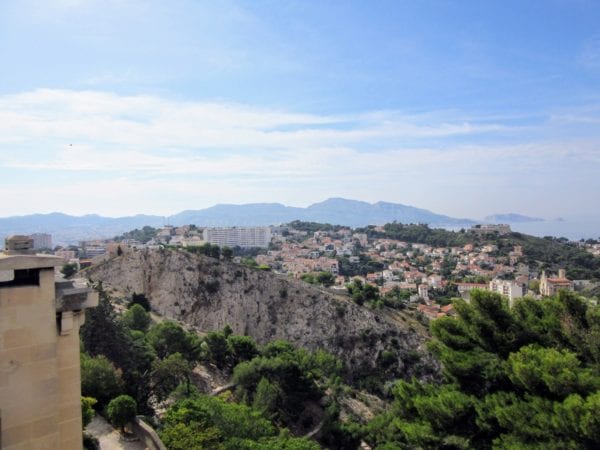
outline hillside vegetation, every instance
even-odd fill
[[[444,366],[444,382],[439,384],[410,381],[398,381],[393,390],[395,400],[390,411],[378,416],[365,427],[366,439],[378,449],[407,448],[482,449],[490,448],[505,449],[525,448],[548,449],[595,449],[600,447],[600,309],[571,293],[562,292],[558,297],[540,300],[526,299],[518,302],[512,310],[499,295],[484,291],[474,291],[470,305],[461,300],[454,301],[459,317],[440,318],[431,323],[432,339],[430,346]]]
[[[97,308],[86,311],[87,319],[81,331],[82,345],[82,387],[86,416],[92,418],[91,406],[108,417],[114,425],[122,427],[130,421],[136,410],[153,420],[161,437],[170,450],[217,449],[286,449],[311,450],[321,448],[312,440],[293,437],[288,428],[298,435],[305,434],[320,423],[322,441],[335,440],[357,443],[356,438],[338,422],[339,409],[337,397],[331,393],[325,396],[326,390],[339,392],[342,387],[341,364],[335,357],[323,351],[310,352],[296,348],[284,341],[276,341],[260,347],[250,337],[234,335],[229,327],[200,337],[183,329],[180,325],[172,321],[152,322],[138,295],[132,298],[128,309],[119,316],[114,309],[114,299],[99,284],[100,300]],[[217,397],[201,393],[194,384],[194,369],[200,364],[231,376],[237,388],[234,395],[227,392]],[[129,404],[130,414],[114,414],[118,402]],[[159,419],[155,412],[157,408],[166,409],[166,414]]]
[[[119,316],[114,312],[112,300],[100,285],[101,299],[98,308],[89,310],[82,332],[82,393],[100,412],[125,394],[144,414],[153,415],[155,406],[166,408],[166,414],[154,424],[169,449],[317,449],[320,445],[332,449],[356,449],[361,439],[378,449],[426,448],[439,449],[512,449],[516,448],[595,449],[600,445],[600,309],[572,293],[562,292],[556,297],[539,300],[525,298],[509,309],[506,299],[486,291],[474,291],[470,304],[455,299],[456,317],[444,317],[431,322],[432,339],[428,346],[443,365],[443,379],[398,379],[391,387],[389,409],[370,419],[340,412],[357,393],[358,380],[344,377],[344,365],[326,350],[308,351],[281,340],[258,345],[252,338],[233,334],[230,327],[199,336],[170,321],[152,324],[139,293],[132,297],[128,310]],[[213,398],[195,389],[193,369],[199,363],[230,375],[234,390]],[[318,444],[302,436],[314,428]],[[386,361],[378,361],[378,368],[385,373]]]

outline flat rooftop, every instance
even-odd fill
[[[0,270],[14,270],[33,269],[52,268],[64,265],[64,259],[53,255],[37,254],[10,254],[0,253]]]

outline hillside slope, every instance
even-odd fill
[[[344,295],[336,295],[299,281],[235,264],[181,251],[149,249],[129,252],[88,269],[87,276],[94,281],[100,281],[124,294],[143,293],[149,298],[153,309],[164,317],[179,320],[202,332],[222,329],[227,323],[236,334],[247,334],[261,344],[276,339],[285,339],[308,350],[324,349],[340,357],[356,376],[368,373],[379,365],[384,350],[388,361],[390,353],[396,357],[393,363],[386,362],[386,367],[390,374],[401,376],[425,376],[436,371],[436,363],[432,361],[424,346],[427,336],[426,328],[413,319],[397,312],[378,311],[356,305]]]

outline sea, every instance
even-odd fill
[[[512,230],[531,235],[541,237],[547,236],[560,237],[564,237],[571,240],[592,239],[600,240],[600,220],[596,219],[580,220],[548,221],[517,223],[510,224]]]
[[[572,219],[550,220],[513,223],[509,223],[511,230],[538,237],[542,237],[549,236],[559,238],[566,238],[572,241],[577,241],[591,239],[600,240],[600,218],[585,218],[581,219]],[[461,227],[452,226],[443,228],[453,231],[458,231]]]

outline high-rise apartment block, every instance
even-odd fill
[[[33,250],[48,249],[52,249],[52,235],[45,233],[35,233],[30,235],[33,240]]]
[[[271,240],[271,227],[224,227],[222,228],[205,228],[203,232],[203,240],[214,245],[233,247],[239,246],[245,248],[256,247],[267,248]]]

